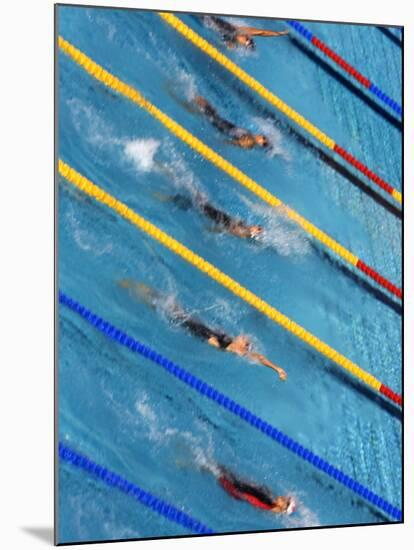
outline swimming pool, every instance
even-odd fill
[[[401,421],[398,415],[310,348],[132,226],[59,179],[59,287],[79,302],[225,393],[401,508]],[[255,197],[171,135],[149,115],[95,81],[61,52],[59,56],[59,157],[99,185],[397,391],[401,391],[401,315],[393,300],[387,301],[329,257],[296,226],[261,203]],[[247,531],[311,526],[383,522],[386,518],[306,464],[191,391],[148,362],[115,345],[62,307],[59,313],[59,437],[64,442],[193,515],[218,532]],[[146,97],[222,155],[397,284],[401,285],[401,221],[305,147],[283,124],[275,124],[260,101],[161,20],[157,14],[137,11],[59,7],[59,33],[109,70],[144,93]],[[294,40],[282,38],[262,41],[255,53],[226,52],[231,58],[397,188],[401,190],[401,132],[306,54]],[[185,530],[63,463],[59,475],[59,541],[117,539],[189,534]],[[123,278],[142,281],[174,297],[190,311],[231,334],[249,333],[257,347],[287,371],[289,379],[283,384],[272,371],[210,348],[135,299],[116,283]],[[401,96],[401,49],[375,27],[306,23],[310,29],[372,78],[396,100]],[[300,505],[292,517],[269,515],[231,499],[202,466],[214,462],[227,465],[245,477],[269,486],[276,493],[293,493]],[[225,117],[248,129],[269,134],[274,147],[270,152],[238,150],[224,141],[210,124],[182,105],[196,93],[207,97]],[[251,243],[212,230],[212,224],[195,210],[185,210],[165,198],[198,192],[231,214],[267,228],[265,242]],[[181,18],[212,43],[222,48],[217,36],[192,15]],[[259,20],[257,26],[284,30],[283,21]]]

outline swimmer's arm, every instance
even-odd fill
[[[287,380],[287,373],[280,367],[276,365],[269,360],[263,355],[255,352],[250,352],[248,355],[251,359],[256,361],[260,363],[265,366],[269,367],[276,371],[278,374],[280,379],[284,381]]]
[[[251,36],[274,37],[286,35],[290,32],[288,30],[282,31],[274,31],[270,30],[258,29],[250,27],[238,27],[237,30],[242,33]]]
[[[218,348],[220,348],[220,345],[218,340],[217,337],[213,336],[212,336],[206,341],[212,346]]]
[[[240,138],[234,137],[236,138],[228,139],[224,140],[224,144],[225,143],[233,145],[246,149],[250,149],[253,147],[249,146],[248,146],[242,142]]]

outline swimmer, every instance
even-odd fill
[[[281,32],[242,26],[237,26],[230,23],[217,16],[212,16],[204,16],[204,21],[211,24],[219,33],[228,48],[234,48],[238,46],[254,49],[255,45],[252,36],[266,37],[276,37],[289,34],[289,31],[279,31]]]
[[[221,486],[229,495],[238,500],[242,500],[247,502],[252,506],[280,514],[292,514],[295,510],[296,504],[293,498],[289,496],[272,496],[267,488],[257,486],[249,482],[241,480],[224,468],[218,467],[219,473],[217,477],[217,481]]]
[[[263,232],[263,228],[259,225],[249,225],[241,220],[232,217],[228,214],[212,205],[201,193],[197,193],[196,198],[192,200],[180,194],[168,197],[161,197],[161,200],[169,200],[181,208],[186,209],[193,207],[197,208],[203,214],[214,222],[216,231],[227,232],[237,237],[244,238],[257,239]]]
[[[269,140],[263,134],[254,134],[244,129],[238,127],[233,123],[221,117],[208,101],[204,98],[200,96],[196,96],[193,101],[200,111],[214,127],[222,133],[230,138],[229,143],[245,149],[251,149],[257,146],[263,148],[269,147]]]
[[[274,364],[263,355],[252,350],[251,343],[246,335],[240,335],[232,337],[219,330],[213,329],[204,324],[204,323],[181,308],[179,304],[174,303],[165,307],[164,310],[170,318],[172,320],[188,330],[189,333],[216,348],[223,351],[230,352],[270,368],[277,372],[281,380],[287,380],[287,374],[282,368]],[[160,304],[166,304],[166,296],[143,283],[139,283],[128,279],[118,281],[118,285],[129,290],[134,297],[142,301],[151,307],[155,308]]]

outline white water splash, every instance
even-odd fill
[[[158,150],[161,142],[152,138],[148,138],[146,139],[135,139],[125,142],[123,151],[125,156],[133,165],[138,172],[151,172],[154,168],[154,157]]]

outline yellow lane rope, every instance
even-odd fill
[[[116,91],[144,109],[160,122],[172,133],[216,166],[225,172],[269,205],[276,208],[283,207],[283,211],[287,216],[298,224],[307,232],[347,262],[355,267],[360,259],[343,246],[291,208],[286,205],[278,198],[272,194],[197,138],[151,103],[138,91],[113,75],[63,38],[59,36],[59,45],[61,49],[87,72],[99,81]]]
[[[296,323],[214,266],[138,214],[126,205],[99,187],[61,160],[59,160],[58,167],[60,175],[77,188],[100,203],[104,204],[144,232],[178,255],[243,300],[299,338],[328,358],[336,363],[372,388],[379,392],[382,385],[380,381],[318,338]]]
[[[293,109],[276,95],[270,91],[235,63],[204,39],[176,16],[171,13],[162,12],[158,12],[159,16],[171,26],[185,38],[192,43],[210,57],[220,64],[258,94],[327,147],[339,155],[388,193],[398,202],[402,203],[402,196],[401,192],[391,186],[376,174],[370,170],[341,147],[331,138]]]
[[[155,106],[134,88],[128,85],[107,71],[82,52],[61,37],[59,37],[59,47],[92,76],[147,111],[166,127],[169,131],[211,162],[272,207],[282,207],[285,214],[299,225],[307,232],[347,262],[363,272],[377,283],[401,299],[402,295],[401,290],[374,270],[355,255],[295,211],[282,203],[283,202],[218,154]]]

